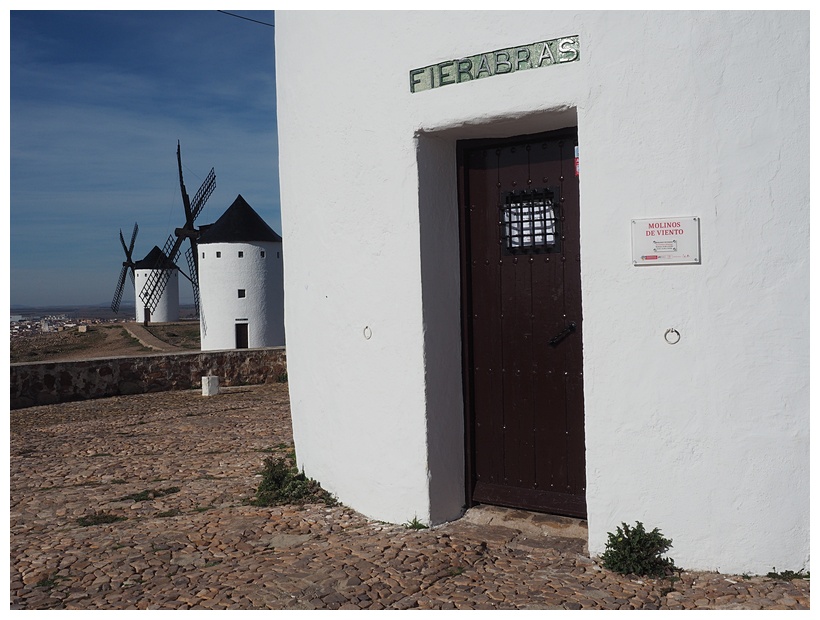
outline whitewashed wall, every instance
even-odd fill
[[[170,273],[166,286],[158,301],[155,309],[150,316],[150,323],[159,323],[174,322],[179,320],[179,271],[174,269]],[[152,270],[146,269],[135,269],[136,320],[139,324],[145,321],[145,305],[139,296],[147,282]]]
[[[809,567],[809,200],[808,13],[515,12],[277,13],[277,89],[289,372],[295,442],[300,465],[344,502],[370,516],[398,523],[414,517],[435,522],[459,516],[464,499],[455,153],[457,139],[517,135],[578,124],[581,153],[581,228],[589,546],[592,555],[603,552],[607,534],[623,521],[659,528],[674,541],[672,556],[684,568],[737,572]],[[408,71],[452,58],[569,35],[580,36],[581,61],[410,94]],[[680,215],[701,217],[701,266],[632,267],[630,219]],[[671,347],[662,337],[670,326],[681,332],[681,342]]]
[[[200,292],[200,313],[201,351],[236,349],[236,323],[248,322],[248,347],[254,348],[284,345],[285,339],[282,310],[283,298],[282,244],[272,242],[225,242],[219,243],[198,244],[198,261]],[[238,289],[245,289],[245,298],[238,298]],[[222,255],[217,258],[217,251]],[[244,255],[239,258],[239,251]]]

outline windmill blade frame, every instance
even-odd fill
[[[185,216],[185,222],[182,228],[176,228],[173,235],[170,235],[163,250],[164,257],[159,257],[140,293],[140,298],[148,309],[154,313],[170,277],[169,267],[170,263],[176,264],[179,257],[182,244],[186,238],[190,240],[192,250],[196,258],[196,238],[199,234],[195,226],[195,221],[215,188],[216,176],[213,168],[211,169],[191,202],[184,183],[181,158],[181,148],[178,140],[177,157],[180,188]],[[198,270],[195,259],[192,271],[189,263],[190,279],[194,288],[194,296],[198,299]]]
[[[130,242],[129,247],[128,253],[130,259],[131,254],[133,251],[136,238],[139,230],[138,224],[139,223],[135,222]]]
[[[216,179],[214,168],[211,169],[196,194],[191,204],[192,221],[196,219],[200,213],[208,199],[215,189]]]
[[[114,297],[111,304],[111,308],[113,312],[118,313],[123,293],[125,280],[128,272],[128,267],[123,265],[115,291]]]
[[[132,256],[137,235],[139,230],[138,223],[135,222],[129,245],[127,247],[121,229],[119,231],[119,237],[126,259],[122,264],[122,267],[111,305],[112,312],[118,313],[124,289],[126,274],[130,272],[132,284],[135,282],[134,267],[134,262]]]
[[[200,313],[200,294],[198,280],[197,253],[196,246],[192,240],[191,247],[185,253],[190,275],[189,279],[191,280],[195,309],[198,316]]]

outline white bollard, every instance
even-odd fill
[[[217,395],[219,392],[219,376],[202,376],[202,395],[205,396]]]

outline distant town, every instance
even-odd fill
[[[132,322],[136,319],[134,306],[122,306],[119,313],[112,312],[110,308],[103,306],[74,306],[33,308],[12,306],[10,314],[10,339],[29,336],[37,334],[74,330],[85,331],[89,325]],[[180,320],[196,320],[196,315],[194,305],[180,305]]]

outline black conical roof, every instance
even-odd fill
[[[147,254],[145,258],[135,263],[135,269],[146,269],[150,270],[163,265],[168,269],[177,269],[176,265],[169,259],[165,255],[158,246],[154,246],[152,250]]]
[[[201,234],[198,240],[199,244],[231,242],[281,242],[282,238],[262,219],[244,199],[240,194],[233,203],[216,222],[206,228]]]

